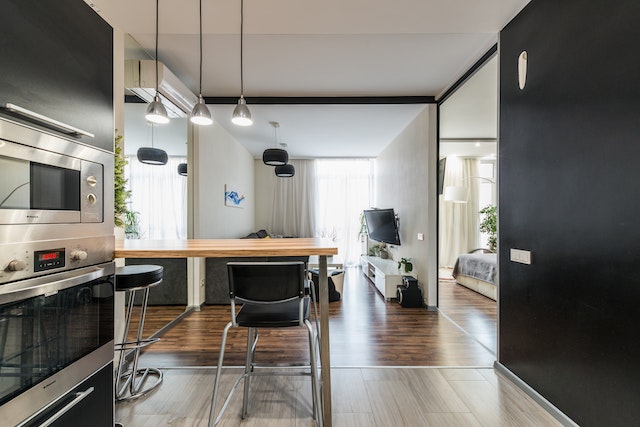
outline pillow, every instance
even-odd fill
[[[256,232],[248,234],[248,235],[242,238],[246,239],[257,239],[268,238],[269,236],[265,229],[263,229]]]

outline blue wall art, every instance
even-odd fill
[[[243,202],[245,201],[245,195],[237,189],[234,185],[226,184],[225,187],[225,205],[232,207],[243,208],[244,206]]]

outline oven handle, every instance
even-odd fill
[[[57,292],[111,275],[115,273],[115,265],[113,262],[99,266],[94,266],[48,276],[44,276],[24,281],[7,284],[0,287],[0,305],[35,297],[55,295]]]
[[[41,424],[39,424],[39,427],[47,427],[51,425],[61,417],[68,412],[74,407],[91,394],[95,389],[93,386],[83,392],[79,392],[75,394],[75,398],[45,421]],[[29,422],[33,417],[29,419],[15,427],[20,427],[25,425],[25,423]]]

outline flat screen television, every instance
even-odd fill
[[[401,245],[399,236],[397,219],[393,209],[372,209],[370,210],[364,210],[364,215],[367,227],[368,234],[371,239],[381,242],[393,245]]]

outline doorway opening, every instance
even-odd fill
[[[498,82],[497,53],[476,65],[473,72],[452,91],[439,105],[439,150],[440,172],[439,176],[438,249],[438,309],[478,342],[495,354],[497,331],[497,222],[497,126]]]

